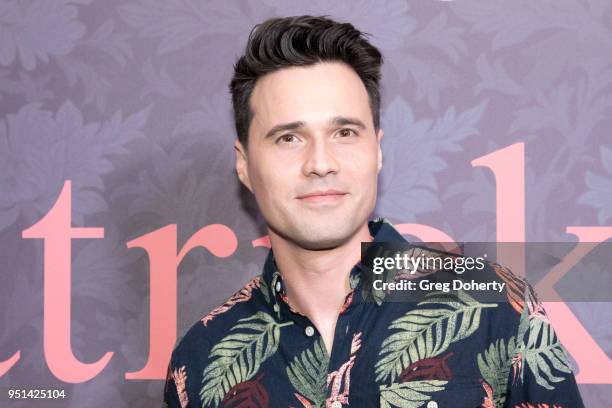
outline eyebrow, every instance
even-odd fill
[[[339,117],[335,117],[331,120],[331,124],[333,124],[339,126],[353,125],[358,127],[361,129],[365,129],[366,125],[360,120],[356,118],[352,118],[337,116]]]
[[[302,128],[305,126],[305,122],[301,121],[297,121],[293,122],[282,124],[277,125],[273,127],[268,131],[264,137],[264,139],[266,139],[280,132],[290,130],[294,130]]]
[[[302,128],[306,126],[306,123],[302,121],[296,121],[283,124],[276,125],[269,130],[264,137],[264,140],[280,132],[290,130],[294,130]],[[345,117],[341,116],[336,116],[329,121],[330,125],[342,126],[351,125],[359,127],[361,129],[365,129],[366,127],[364,123],[360,120],[356,118]]]

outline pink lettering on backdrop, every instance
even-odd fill
[[[524,143],[517,143],[471,161],[472,166],[489,168],[493,172],[496,182],[496,210],[497,242],[506,242],[525,243],[525,184],[524,161]],[[509,268],[516,274],[520,276],[525,276],[525,254],[523,245],[498,245],[497,262]]]
[[[489,168],[494,174],[496,182],[496,208],[497,242],[525,243],[525,184],[524,161],[524,143],[517,143],[476,159],[471,162],[474,167],[480,166]],[[557,302],[544,302],[544,306],[562,342],[577,362],[579,368],[578,383],[612,383],[612,362],[603,351],[567,305],[557,294]],[[454,243],[454,239],[442,231],[432,227],[420,224],[396,224],[396,228],[400,233],[412,235],[426,242]],[[498,262],[508,267],[520,276],[525,276],[525,254],[523,245],[499,245],[497,257]],[[536,288],[542,298],[549,299],[555,294],[553,287],[555,283],[577,263],[578,259],[569,261],[569,257],[575,258],[576,248],[540,282]],[[569,227],[567,232],[576,234],[581,241],[602,242],[612,237],[612,227]],[[266,236],[253,241],[253,246],[270,246]]]
[[[45,216],[34,225],[22,232],[22,237],[26,239],[44,239],[44,319],[43,337],[45,359],[50,370],[58,379],[68,383],[77,383],[87,381],[94,377],[105,367],[112,356],[113,352],[107,352],[99,361],[92,363],[83,363],[76,359],[71,348],[71,239],[104,238],[104,228],[71,228],[71,180],[66,180],[57,201]]]
[[[253,248],[260,247],[271,248],[271,245],[270,240],[268,234],[264,236],[254,240],[252,240],[252,244]]]
[[[104,228],[71,228],[71,182],[67,179],[55,205],[38,223],[22,232],[22,238],[44,239],[44,344],[45,358],[52,373],[59,379],[66,382],[83,382],[95,377],[106,365],[114,353],[108,352],[95,363],[85,364],[75,359],[70,346],[70,265],[71,259],[70,244],[71,238],[104,238]],[[127,242],[128,248],[142,247],[149,256],[151,277],[149,355],[144,368],[139,371],[125,373],[127,379],[163,379],[176,336],[177,318],[177,269],[184,256],[192,249],[199,246],[206,248],[217,257],[231,256],[237,248],[237,238],[233,231],[224,225],[217,224],[206,226],[194,234],[177,255],[177,226],[172,224]],[[472,165],[487,167],[494,173],[496,184],[497,242],[525,242],[525,210],[524,143],[518,143],[471,161]],[[559,298],[557,302],[545,302],[545,306],[561,340],[576,360],[580,369],[576,379],[581,383],[612,383],[612,363],[565,303]],[[556,294],[552,286],[581,258],[590,250],[580,249],[576,246],[561,263],[555,266],[536,288],[539,292],[549,290],[552,295]],[[396,224],[399,233],[413,235],[425,241],[454,244],[454,239],[442,231],[422,224]],[[581,242],[602,242],[612,237],[612,227],[568,227],[567,232],[577,235]],[[520,274],[524,274],[524,249],[516,253],[498,253],[498,260]],[[0,376],[4,375],[21,358],[18,350],[11,358],[0,363]],[[264,236],[252,241],[253,247],[270,247],[269,237]]]
[[[20,351],[16,351],[9,359],[4,361],[0,363],[0,377],[1,377],[10,370],[13,366],[20,358]]]
[[[177,269],[180,263],[187,253],[196,247],[202,247],[207,249],[214,255],[218,257],[227,257],[233,254],[237,247],[237,237],[231,229],[221,224],[215,224],[204,227],[198,231],[190,238],[177,255],[177,224],[171,224],[135,239],[127,243],[128,248],[138,247],[144,249],[149,256],[150,270],[150,315],[149,356],[144,368],[136,372],[129,372],[124,375],[128,379],[164,379],[171,352],[176,340],[177,322]]]
[[[444,232],[436,228],[421,224],[395,224],[394,226],[397,231],[404,235],[411,235],[416,237],[425,242],[429,242],[440,243],[445,250],[449,251],[456,248],[457,244],[453,238]]]
[[[579,369],[576,379],[578,383],[605,384],[612,383],[612,362],[586,329],[576,317],[566,303],[562,301],[554,286],[565,274],[600,243],[612,238],[612,227],[567,227],[566,231],[578,237],[579,242],[536,286],[536,290],[542,298],[555,300],[543,303],[548,315],[552,322],[559,337],[564,345],[577,362]]]

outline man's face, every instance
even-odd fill
[[[266,75],[258,80],[251,96],[251,104],[254,114],[249,130],[248,154],[240,143],[236,141],[236,167],[240,179],[254,195],[269,228],[275,233],[301,247],[311,250],[333,248],[347,241],[366,223],[375,205],[377,193],[377,177],[382,165],[382,153],[380,147],[382,131],[375,132],[367,92],[358,75],[346,64],[331,62],[305,67],[291,67]]]

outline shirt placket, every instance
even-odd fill
[[[351,323],[353,300],[357,290],[356,286],[359,280],[351,279],[352,290],[346,297],[337,319],[327,375],[327,391],[326,408],[339,408],[348,405],[350,385],[350,372],[355,360],[354,345],[354,336]],[[314,342],[319,340],[321,335],[308,317],[292,309],[289,303],[280,272],[275,271],[271,282],[275,297],[273,308],[281,320],[282,308],[292,314],[291,318],[302,328],[305,336],[311,338]],[[354,278],[354,272],[350,275]]]

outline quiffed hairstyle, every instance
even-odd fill
[[[248,131],[253,115],[250,105],[250,97],[258,78],[283,68],[294,66],[309,66],[320,62],[337,61],[345,63],[355,71],[363,82],[368,93],[375,131],[379,129],[380,113],[380,69],[383,61],[381,53],[367,39],[368,34],[357,30],[351,23],[340,23],[323,16],[293,16],[295,17],[273,18],[255,26],[249,37],[244,55],[238,59],[234,66],[234,74],[229,87],[231,93],[236,131],[240,142],[246,149],[248,142]]]

